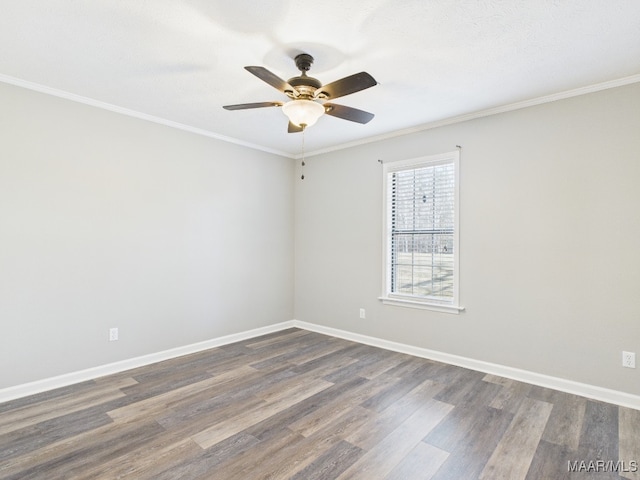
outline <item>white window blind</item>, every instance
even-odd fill
[[[458,256],[457,207],[458,187],[457,183],[458,151],[445,155],[400,162],[385,169],[386,234],[385,291],[382,297],[402,299],[415,302],[457,306],[458,300]]]

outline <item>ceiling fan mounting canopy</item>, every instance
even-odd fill
[[[295,65],[302,74],[285,81],[265,68],[258,66],[247,66],[245,69],[284,94],[292,100],[285,103],[276,101],[229,105],[222,107],[228,110],[238,110],[268,107],[283,107],[283,112],[290,118],[288,131],[292,133],[299,132],[312,125],[323,114],[362,124],[368,123],[375,115],[355,108],[331,103],[320,103],[325,101],[344,96],[378,85],[374,78],[366,72],[361,72],[324,85],[317,79],[307,75],[314,60],[310,54],[302,53],[294,58]]]
[[[294,59],[296,66],[301,72],[305,72],[309,71],[314,61],[314,58],[310,54],[302,53],[297,55]]]

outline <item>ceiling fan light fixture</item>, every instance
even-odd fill
[[[300,99],[298,100],[293,100],[286,103],[282,106],[283,113],[289,118],[290,122],[300,127],[304,126],[305,128],[314,125],[318,119],[325,111],[323,105],[311,100]]]
[[[273,102],[257,102],[222,106],[227,110],[238,110],[253,109],[265,107],[280,107],[289,120],[287,129],[288,133],[302,132],[307,127],[314,125],[320,116],[324,114],[334,117],[361,124],[365,124],[374,118],[374,114],[354,108],[325,102],[361,91],[377,84],[374,78],[366,72],[360,72],[324,85],[318,80],[306,74],[313,62],[313,57],[306,53],[295,56],[295,62],[301,74],[286,81],[263,67],[259,66],[244,66],[246,70],[290,98],[287,103],[277,101]]]

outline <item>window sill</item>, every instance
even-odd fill
[[[379,297],[383,304],[388,305],[411,308],[421,309],[454,314],[458,314],[465,309],[463,306],[449,305],[430,302],[388,297]]]

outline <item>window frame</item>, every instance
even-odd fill
[[[465,309],[460,304],[460,274],[459,249],[460,173],[460,150],[445,153],[383,163],[383,271],[382,294],[379,298],[383,304],[406,307],[423,309],[456,314]],[[453,280],[453,297],[451,301],[438,300],[430,297],[391,292],[392,274],[392,230],[389,191],[390,174],[396,172],[434,166],[453,163],[455,184],[454,195],[454,221],[453,244],[454,253]]]

